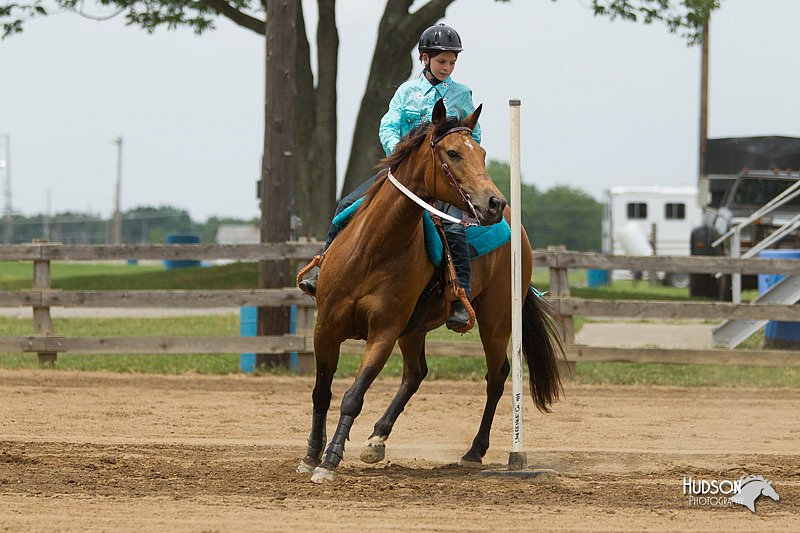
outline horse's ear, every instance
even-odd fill
[[[439,98],[437,101],[433,109],[432,116],[432,124],[437,125],[443,123],[446,119],[446,109],[444,104],[443,99]]]
[[[468,127],[472,130],[474,130],[477,124],[480,115],[482,110],[482,103],[475,110],[475,111],[469,115],[464,119],[463,124]]]

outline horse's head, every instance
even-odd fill
[[[433,152],[433,171],[426,175],[426,185],[431,194],[437,199],[459,207],[466,213],[475,217],[483,226],[500,222],[507,201],[487,173],[485,163],[485,150],[473,140],[471,133],[477,124],[482,108],[482,104],[459,124],[447,119],[444,102],[440,99],[435,105],[427,141]]]

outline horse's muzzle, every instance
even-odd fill
[[[507,203],[504,198],[492,195],[488,200],[485,205],[481,206],[473,204],[477,213],[479,222],[483,225],[491,225],[499,222],[503,217],[503,213]]]

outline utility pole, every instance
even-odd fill
[[[47,188],[46,195],[46,210],[45,215],[43,221],[43,239],[50,241],[51,232],[50,228],[51,210],[51,190]]]
[[[121,200],[121,188],[122,166],[122,154],[123,140],[122,136],[118,136],[114,141],[118,148],[117,161],[117,172],[115,194],[115,206],[113,220],[113,231],[112,242],[115,246],[121,244],[121,212],[120,208]]]
[[[266,49],[265,130],[262,164],[260,243],[285,243],[289,237],[290,219],[294,105],[295,87],[295,44],[297,0],[266,0]],[[289,332],[289,309],[258,307],[257,335],[282,335]],[[287,260],[260,261],[259,268],[259,288],[283,288],[290,285],[289,265]],[[256,364],[273,366],[288,363],[288,356],[256,354]]]
[[[709,19],[703,24],[701,59],[701,82],[700,105],[699,150],[699,179],[705,178],[706,172],[707,131],[708,125],[708,67],[709,45]]]
[[[4,139],[5,157],[0,160],[0,168],[5,169],[6,177],[4,192],[5,203],[4,212],[4,244],[8,245],[13,243],[13,219],[12,196],[11,177],[10,154],[10,134],[0,134],[0,138]]]

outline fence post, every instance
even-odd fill
[[[296,309],[295,335],[305,337],[305,342],[307,347],[313,345],[313,335],[315,307],[304,306],[298,305]],[[297,352],[298,360],[298,365],[297,369],[299,374],[308,375],[313,375],[315,372],[315,363],[313,350],[308,352]]]
[[[43,291],[51,289],[51,267],[49,259],[38,259],[33,261],[33,289]],[[39,336],[49,336],[53,334],[53,328],[49,306],[33,306],[34,335]],[[55,366],[57,358],[57,352],[38,352],[39,365],[42,367],[51,367]],[[47,240],[35,240],[33,244],[45,244]],[[39,257],[43,256],[40,252]]]
[[[550,294],[555,297],[560,298],[565,298],[570,296],[570,291],[568,279],[568,269],[560,266],[560,262],[556,259],[556,266],[549,267],[550,281]],[[570,346],[575,344],[575,338],[573,316],[561,314],[561,307],[559,303],[558,311],[559,311],[557,323],[558,333],[568,351]],[[574,377],[575,367],[575,362],[558,360],[559,371],[562,376]],[[562,245],[551,245],[546,249],[551,252],[556,252],[556,258],[558,253],[566,251],[566,246]]]

